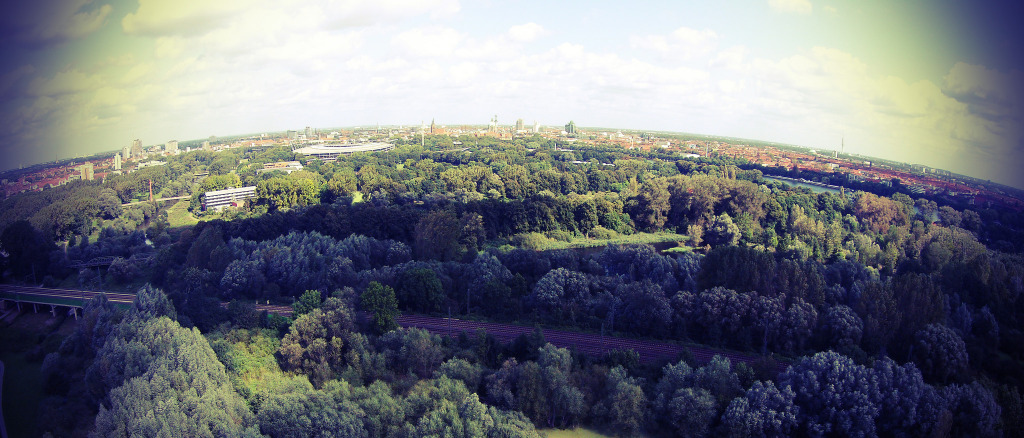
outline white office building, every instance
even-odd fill
[[[234,207],[241,206],[245,200],[256,198],[255,194],[256,186],[245,187],[206,192],[203,196],[202,206],[204,210],[214,209],[219,211],[226,207]]]

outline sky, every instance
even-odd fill
[[[250,0],[36,0],[31,2],[3,0],[6,12],[0,22],[0,170],[119,149],[137,138],[145,145],[218,136],[340,126],[415,125],[436,120],[439,125],[486,124],[495,114],[500,124],[511,125],[518,119],[556,127],[573,120],[580,126],[684,132],[782,142],[828,151],[844,145],[847,152],[927,165],[1024,188],[1024,66],[1016,21],[1024,7],[1008,2],[949,0],[774,0],[670,1]]]

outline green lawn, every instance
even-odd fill
[[[582,237],[576,237],[569,241],[562,241],[550,239],[541,247],[536,249],[543,250],[550,250],[595,247],[602,247],[607,245],[636,244],[648,244],[664,242],[683,242],[689,239],[689,237],[681,234],[666,232],[658,232],[654,233],[638,233],[630,235],[624,235],[609,239],[594,239]]]
[[[542,429],[538,431],[542,433],[541,434],[549,438],[610,438],[612,435],[605,435],[591,429],[583,428],[577,428],[572,430],[564,429]]]
[[[168,221],[171,228],[175,228],[183,226],[189,226],[197,224],[200,221],[192,215],[188,210],[189,204],[190,204],[189,200],[181,200],[167,210],[168,214]]]

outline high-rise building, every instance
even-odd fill
[[[80,174],[82,180],[87,181],[92,181],[94,178],[94,167],[92,162],[87,162],[77,167]]]
[[[567,135],[575,135],[576,133],[576,126],[574,122],[575,121],[571,121],[565,125],[565,131]]]
[[[533,127],[533,133],[539,133],[539,126],[538,122],[535,121]]]
[[[177,154],[178,150],[178,144],[177,140],[171,140],[166,143],[165,147],[165,151],[170,154]]]
[[[122,166],[122,157],[120,153],[116,153],[114,157],[114,170],[117,171],[121,170]]]
[[[491,120],[490,122],[489,129],[490,132],[497,132],[498,130],[498,126],[497,124],[498,122],[496,114]]]
[[[130,152],[130,156],[137,159],[141,158],[143,153],[140,139],[135,139],[132,143],[131,151]]]
[[[524,122],[522,118],[518,118],[516,122],[515,128],[516,132],[520,132],[524,130]]]
[[[314,137],[314,133],[311,127],[307,126],[305,129],[305,135],[307,140],[312,140]]]
[[[202,149],[205,151],[208,151],[212,149],[210,142],[211,141],[205,140],[202,145]]]
[[[131,150],[130,146],[127,146],[127,145],[122,148],[121,153],[123,160],[128,160],[131,156]]]

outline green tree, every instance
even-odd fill
[[[705,232],[703,237],[704,241],[714,247],[721,246],[729,246],[734,245],[738,242],[740,235],[740,229],[728,214],[724,213],[716,216],[714,220],[709,226]]]
[[[122,204],[115,191],[109,188],[105,188],[98,193],[97,204],[101,216],[106,219],[113,219],[121,215],[122,211]]]
[[[294,312],[293,316],[296,317],[306,314],[321,306],[321,295],[319,290],[306,290],[292,306]]]
[[[374,281],[370,283],[361,296],[361,301],[363,309],[370,313],[373,319],[372,326],[375,332],[382,334],[397,328],[397,318],[400,314],[398,310],[398,302],[396,298],[394,289]]]
[[[38,283],[47,273],[49,265],[48,253],[57,248],[49,241],[26,220],[19,220],[8,226],[0,236],[0,248],[9,255],[4,258],[13,275],[20,280],[27,279]]]
[[[176,312],[172,302],[163,292],[161,289],[153,288],[150,284],[146,284],[136,292],[132,307],[128,314],[129,317],[136,317],[143,320],[160,317],[167,317],[173,320],[177,318]]]
[[[312,383],[319,386],[342,371],[347,363],[345,354],[351,352],[358,354],[360,344],[354,341],[355,336],[352,332],[354,325],[352,312],[340,298],[330,297],[324,302],[323,306],[299,317],[292,325],[288,334],[282,339],[279,351],[282,358],[282,368],[287,371],[301,372],[307,375]]]
[[[234,390],[221,364],[207,341],[197,329],[184,329],[168,318],[161,317],[147,320],[126,320],[116,338],[108,339],[101,352],[103,362],[118,368],[118,372],[105,375],[111,383],[119,379],[124,383],[114,388],[109,395],[109,404],[100,405],[91,437],[125,436],[253,436],[258,434],[254,417],[247,404]]]
[[[420,259],[435,259],[443,261],[457,260],[460,248],[459,241],[462,234],[462,226],[454,214],[446,211],[434,211],[423,217],[415,226],[414,254]]]
[[[435,312],[441,310],[441,306],[446,298],[442,284],[433,270],[425,268],[408,269],[400,275],[397,281],[396,292],[399,302],[403,308],[426,312]]]

